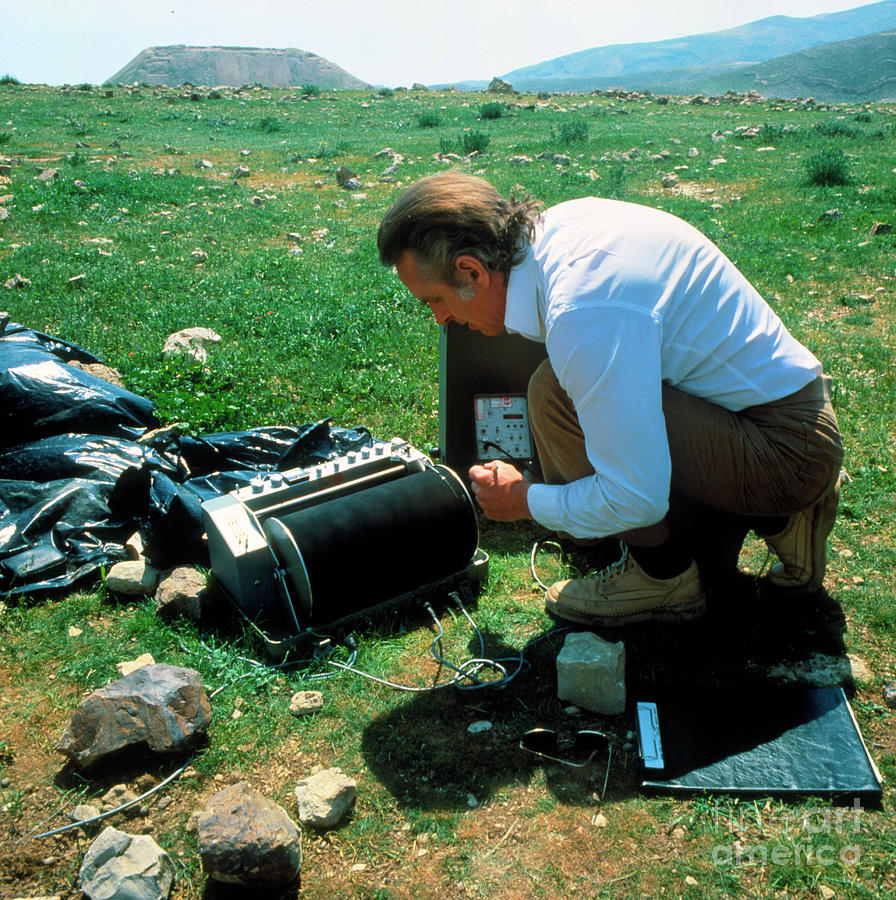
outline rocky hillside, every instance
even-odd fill
[[[362,89],[369,86],[325,58],[300,49],[273,49],[174,45],[149,47],[107,80],[111,83],[144,82],[153,85],[179,85],[184,83],[213,86],[236,86],[255,84],[273,87],[287,87],[313,84],[321,88]]]
[[[501,77],[520,90],[587,90],[617,84],[622,87],[674,91],[675,86],[662,86],[662,72],[673,72],[679,81],[684,72],[690,72],[692,79],[702,71],[715,74],[720,67],[734,67],[766,61],[824,44],[896,29],[896,0],[883,1],[846,11],[803,18],[776,16],[724,31],[689,36],[662,41],[597,47],[553,59],[507,73]],[[704,90],[691,82],[689,90]]]
[[[811,97],[824,102],[863,101],[896,101],[896,30],[827,44],[751,66],[745,66],[715,76],[707,75],[701,81],[703,92],[715,94],[731,89],[738,91],[754,90],[766,97]],[[693,80],[686,79],[681,87],[693,86]]]

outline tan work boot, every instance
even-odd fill
[[[615,626],[645,621],[680,622],[692,620],[701,616],[705,609],[705,595],[697,567],[693,562],[681,575],[668,579],[659,579],[649,576],[629,553],[626,546],[621,558],[591,577],[556,582],[545,594],[545,607],[547,612],[560,618],[588,625]]]
[[[818,590],[822,586],[826,567],[826,542],[835,522],[838,506],[841,479],[840,475],[816,503],[792,515],[786,527],[777,535],[765,536],[764,540],[780,561],[771,566],[768,577],[770,583],[780,588],[807,593]]]

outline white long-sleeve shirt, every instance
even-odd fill
[[[596,474],[565,485],[532,485],[527,496],[531,514],[544,527],[565,531],[575,537],[600,537],[659,522],[668,509],[671,466],[661,396],[663,382],[733,411],[782,398],[802,388],[822,372],[820,361],[790,335],[779,318],[725,255],[696,229],[670,214],[644,206],[589,197],[564,203],[545,211],[525,259],[509,273],[505,328],[545,344],[553,369],[574,404],[585,438],[587,455]]]

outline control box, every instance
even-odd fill
[[[502,395],[496,394],[475,394],[474,399],[474,413],[477,454],[479,461],[498,459],[529,460],[535,456],[528,419],[526,396],[521,394]]]

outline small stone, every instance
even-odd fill
[[[198,248],[191,251],[191,258],[198,262],[205,262],[208,258],[208,253]]]
[[[339,166],[336,171],[336,175],[337,183],[342,187],[349,190],[357,190],[362,186],[357,174],[350,169],[344,166]]]
[[[139,796],[126,786],[128,785],[121,784],[111,787],[101,798],[101,802],[103,806],[103,810],[107,812],[133,803],[134,805]],[[132,814],[139,812],[139,808],[135,805],[130,807],[128,811]]]
[[[106,900],[110,898],[138,898],[142,900],[165,900],[169,895],[175,874],[174,865],[169,856],[147,835],[131,835],[109,826],[96,839],[88,849],[79,871],[80,889],[92,900]]]
[[[260,208],[264,208],[264,202],[261,197],[256,195],[250,199],[250,203],[253,207]]]
[[[884,691],[884,699],[885,703],[889,708],[896,709],[896,682],[891,681],[886,683]]]
[[[480,720],[470,724],[467,729],[468,733],[475,734],[482,733],[490,730],[493,726],[491,722],[486,720]]]
[[[329,768],[312,775],[298,783],[295,792],[298,805],[300,822],[304,825],[320,828],[330,828],[336,826],[353,807],[356,795],[356,782],[343,774],[340,768]]]
[[[848,659],[853,680],[857,683],[870,683],[873,679],[873,674],[867,662],[862,658],[855,654],[848,654]]]
[[[175,568],[161,581],[155,594],[156,610],[157,614],[170,616],[181,615],[194,621],[201,619],[208,592],[206,576],[197,569],[185,566]]]
[[[819,221],[828,222],[839,220],[842,216],[840,209],[832,208],[825,211],[819,215]]]
[[[835,891],[826,885],[822,884],[819,884],[819,896],[824,900],[833,900],[836,896]]]
[[[31,281],[18,273],[16,273],[4,283],[4,287],[8,289],[13,289],[22,288],[31,285]]]
[[[72,809],[68,814],[68,819],[73,822],[83,822],[100,816],[100,810],[95,806],[87,804],[79,804]]]
[[[135,532],[127,541],[125,545],[125,551],[129,560],[139,560],[143,559],[145,549],[143,540],[140,532]]]
[[[250,176],[250,169],[246,166],[241,164],[236,166],[233,172],[233,177],[238,179]]]
[[[210,169],[214,168],[213,163],[209,160],[205,159],[201,159],[197,164],[198,168],[203,169]]]
[[[710,160],[710,166],[714,166],[713,167],[721,165],[727,162],[727,159],[723,157],[718,157]]]
[[[289,709],[290,714],[296,717],[300,717],[314,713],[320,710],[323,705],[323,694],[317,691],[298,691],[291,697]]]
[[[208,355],[206,345],[220,342],[222,338],[214,330],[204,327],[192,327],[173,333],[166,338],[162,351],[163,355],[168,356],[184,353],[191,356],[198,362],[203,363],[207,361]]]
[[[892,223],[874,222],[869,232],[869,236],[872,237],[879,235],[890,233],[893,229]]]
[[[670,173],[663,176],[661,180],[661,183],[664,188],[671,188],[677,186],[680,180],[678,174]]]
[[[83,633],[83,629],[73,625],[69,627],[67,632],[69,637],[74,638],[79,636]]]
[[[601,813],[596,813],[592,818],[591,822],[594,827],[602,828],[606,828],[608,825],[608,821],[605,816]]]
[[[153,567],[141,560],[129,560],[114,564],[109,570],[106,576],[105,585],[112,592],[129,596],[137,596],[152,595],[156,588],[160,573]]]
[[[155,661],[152,655],[148,653],[144,653],[134,659],[127,661],[123,661],[116,664],[116,669],[120,677],[123,677],[128,675],[142,667],[148,665],[154,665]]]
[[[695,877],[688,875],[685,879],[685,883],[689,886],[694,887],[698,885],[699,883]]]
[[[610,643],[589,632],[576,632],[568,635],[557,658],[558,698],[592,711],[607,714],[619,714],[625,710],[625,648],[622,642]]]

